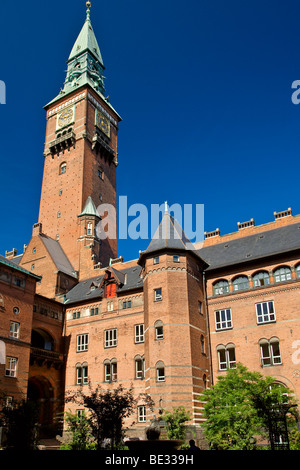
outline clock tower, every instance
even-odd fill
[[[75,270],[79,273],[79,279],[93,276],[95,268],[108,265],[110,258],[117,258],[117,239],[99,240],[96,226],[100,219],[97,209],[100,204],[110,204],[116,207],[116,170],[118,163],[117,141],[118,127],[121,118],[112,106],[105,94],[104,77],[104,66],[100,50],[91,24],[90,11],[91,4],[87,1],[87,14],[85,22],[67,60],[67,70],[65,82],[58,96],[45,106],[47,117],[46,135],[44,153],[44,169],[40,204],[39,221],[42,233],[58,242]]]

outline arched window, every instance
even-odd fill
[[[220,280],[215,283],[213,287],[214,287],[214,295],[221,295],[229,292],[229,284],[227,280]]]
[[[263,367],[265,366],[269,366],[281,364],[281,358],[280,351],[279,340],[277,337],[273,337],[269,340],[264,338],[259,341],[260,348],[261,352],[261,363]]]
[[[52,351],[54,350],[54,341],[51,335],[45,331],[40,329],[35,329],[37,330],[32,330],[31,341],[31,346],[37,348]]]
[[[75,367],[76,369],[76,384],[79,385],[87,384],[88,382],[88,364],[85,362],[81,364],[79,363],[77,363]]]
[[[219,366],[219,370],[225,370],[233,368],[237,367],[236,366],[235,349],[235,345],[232,343],[230,343],[226,345],[227,346],[221,345],[217,346],[218,360]]]
[[[297,279],[298,278],[300,278],[300,263],[296,268]]]
[[[256,273],[253,277],[254,287],[258,287],[271,284],[270,283],[270,281],[268,272],[264,271],[263,271]]]
[[[135,357],[135,378],[138,379],[144,379],[144,359],[143,357],[138,355],[138,356]]]
[[[92,223],[88,223],[87,226],[87,235],[91,236],[93,233],[93,225]]]
[[[205,354],[205,342],[204,337],[202,334],[200,338],[201,348],[201,353],[204,354]]]
[[[163,362],[162,361],[158,361],[156,364],[155,369],[156,367],[156,379],[158,382],[165,381],[165,366]]]
[[[163,322],[161,320],[157,320],[154,325],[155,329],[155,339],[158,340],[162,340],[164,337],[163,326]]]
[[[104,381],[107,382],[112,382],[117,381],[117,360],[115,359],[111,359],[113,360],[105,360],[104,363]]]
[[[0,343],[0,364],[6,364],[6,347],[5,342],[1,340]]]
[[[61,163],[59,171],[59,174],[63,174],[66,173],[67,168],[67,164],[64,162],[62,163]]]
[[[276,269],[274,272],[274,276],[275,282],[282,282],[287,281],[292,279],[292,275],[290,267],[283,267]]]
[[[239,276],[238,278],[234,279],[233,284],[234,291],[240,291],[245,290],[249,288],[249,284],[248,277],[246,276]]]
[[[205,373],[203,376],[203,381],[204,389],[208,388],[207,387],[207,377]]]

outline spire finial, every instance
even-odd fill
[[[91,17],[90,16],[90,14],[91,2],[89,1],[86,2],[87,12],[87,18]]]
[[[165,212],[168,212],[168,204],[166,200],[165,203]]]

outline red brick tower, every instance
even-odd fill
[[[117,256],[117,239],[98,240],[95,228],[97,213],[88,214],[85,210],[86,206],[96,208],[103,203],[116,206],[116,181],[118,125],[121,119],[106,97],[103,80],[104,67],[100,50],[90,22],[90,3],[87,1],[87,18],[69,56],[67,74],[64,87],[56,98],[45,106],[47,113],[47,122],[44,155],[45,161],[40,205],[39,218],[43,234],[58,241],[75,271],[79,271],[79,278],[93,275],[93,267],[101,263],[103,267],[109,264],[109,259]],[[88,233],[91,235],[87,244]]]
[[[176,221],[170,216],[169,212],[165,212],[162,221],[149,246],[140,256],[139,263],[142,267],[144,293],[145,331],[145,381],[148,392],[155,401],[157,407],[166,410],[170,410],[174,407],[183,406],[190,412],[193,425],[202,421],[201,406],[198,398],[210,380],[209,351],[208,331],[205,304],[205,295],[203,283],[203,269],[208,266],[191,247],[192,245]]]

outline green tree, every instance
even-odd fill
[[[267,436],[270,425],[270,412],[284,403],[287,409],[295,405],[292,399],[290,390],[279,386],[275,386],[275,380],[272,376],[265,377],[257,372],[250,372],[243,364],[238,364],[235,369],[230,369],[225,376],[220,376],[214,386],[204,392],[200,399],[204,404],[204,412],[206,420],[203,426],[206,437],[214,448],[226,450],[250,450],[255,448],[255,436]]]
[[[72,439],[68,443],[61,445],[61,450],[95,450],[95,445],[91,431],[90,425],[88,420],[84,413],[79,416],[70,412],[65,412],[65,421],[68,427],[67,431],[71,433]]]
[[[105,439],[109,439],[111,444],[112,449],[118,448],[122,443],[124,435],[123,427],[125,418],[130,416],[134,412],[137,401],[134,397],[132,388],[125,390],[120,384],[115,390],[104,390],[99,386],[93,391],[89,385],[89,393],[85,393],[82,388],[77,393],[68,396],[67,401],[71,401],[83,405],[87,408],[87,419],[91,429],[92,434],[96,444],[96,449],[100,451],[102,443]],[[153,403],[148,394],[141,394],[138,399],[144,398],[144,403],[152,409]]]
[[[177,439],[181,440],[185,438],[185,423],[191,419],[190,415],[182,406],[177,408],[173,408],[173,412],[167,411],[162,415],[162,419],[166,422],[167,435],[168,439]]]

